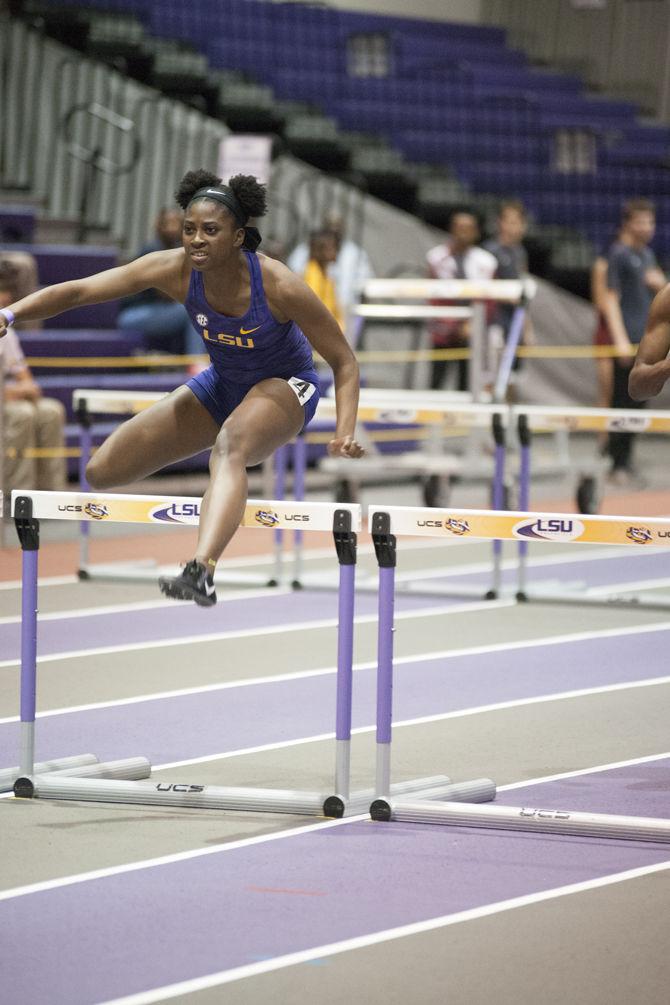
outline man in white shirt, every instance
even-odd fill
[[[448,241],[433,248],[426,255],[430,278],[442,279],[465,279],[473,281],[484,281],[494,278],[498,265],[495,256],[477,245],[480,235],[478,222],[474,213],[467,211],[457,211],[451,216]],[[463,348],[469,345],[470,321],[434,320],[429,327],[433,348]],[[468,390],[468,360],[434,360],[432,364],[431,389],[440,389],[453,363],[457,369],[457,390]],[[464,305],[465,301],[459,301],[459,305]],[[439,300],[442,305],[448,302]]]
[[[4,443],[0,445],[5,450],[3,488],[5,494],[14,489],[62,490],[66,488],[66,462],[64,456],[37,458],[23,455],[25,451],[35,448],[64,448],[65,409],[59,400],[44,398],[28,367],[17,334],[10,326],[0,341],[0,381],[4,379]],[[11,263],[2,262],[0,266],[0,308],[6,307],[15,300],[14,273]]]

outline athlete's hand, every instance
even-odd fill
[[[343,437],[335,438],[330,441],[327,448],[328,454],[332,457],[338,457],[359,458],[363,456],[364,450],[361,446],[352,436],[348,435]]]
[[[8,328],[5,316],[0,313],[0,339],[6,335]]]

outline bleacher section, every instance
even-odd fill
[[[492,27],[365,14],[300,3],[274,3],[264,0],[121,0],[91,0],[85,12],[77,8],[76,22],[84,51],[110,59],[105,37],[116,37],[119,56],[145,42],[144,80],[156,84],[149,65],[166,39],[208,62],[209,71],[200,62],[190,101],[203,100],[237,129],[262,127],[263,116],[297,154],[322,168],[330,161],[334,170],[353,169],[373,194],[382,195],[411,211],[422,212],[416,164],[429,164],[460,184],[444,191],[458,197],[471,191],[475,206],[479,195],[515,195],[525,200],[539,224],[560,224],[580,230],[596,247],[611,239],[623,199],[644,195],[657,201],[660,227],[656,246],[663,258],[670,258],[669,129],[639,122],[633,104],[586,94],[578,77],[531,67],[524,53],[506,46],[504,30]],[[557,132],[584,133],[593,141],[593,163],[556,163]],[[351,145],[338,129],[371,132],[388,144],[383,156],[361,142]],[[323,115],[291,124],[291,109],[285,101],[306,103]],[[65,12],[69,5],[61,0],[25,0],[23,8]],[[120,27],[114,36],[109,16],[95,28],[95,10],[116,13]],[[246,106],[241,96],[246,88],[257,87]],[[385,193],[383,174],[395,179]],[[246,77],[230,78],[231,71],[238,71]]]

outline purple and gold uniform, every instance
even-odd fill
[[[207,303],[202,273],[192,270],[185,306],[193,325],[203,338],[211,361],[208,368],[188,381],[187,385],[219,425],[223,423],[251,389],[262,380],[273,377],[287,380],[305,410],[305,427],[313,417],[320,397],[319,379],[314,366],[310,344],[300,328],[292,320],[282,325],[273,317],[265,296],[260,264],[256,254],[245,250],[250,277],[251,297],[249,309],[242,317],[232,317],[218,313]]]

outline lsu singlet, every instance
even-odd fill
[[[276,377],[288,380],[294,377],[314,385],[315,391],[308,402],[300,399],[305,405],[306,423],[313,416],[319,396],[319,381],[314,366],[310,343],[295,322],[279,323],[271,313],[265,296],[260,263],[255,253],[244,251],[249,269],[251,293],[249,310],[241,317],[218,314],[206,300],[203,275],[196,270],[192,271],[185,306],[193,325],[203,338],[211,363],[207,369],[186,383],[218,422],[222,422],[252,387],[264,379]]]

